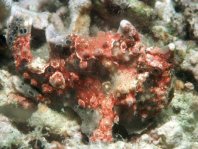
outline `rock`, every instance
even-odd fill
[[[143,30],[146,31],[150,30],[151,23],[150,20],[152,19],[153,13],[153,8],[141,1],[137,0],[110,0],[112,1],[107,0],[99,1],[101,0],[97,0],[93,1],[94,8],[93,6],[94,13],[96,11],[100,19],[101,18],[102,18],[102,22],[101,20],[97,18],[93,18],[97,25],[101,24],[102,28],[105,30],[109,28],[109,26],[113,27],[117,27],[117,26],[122,19],[124,18],[132,22],[139,30]]]
[[[32,11],[40,12],[47,11],[51,11],[51,12],[55,10],[63,5],[60,1],[52,0],[19,0],[19,4],[24,8]]]
[[[194,50],[191,50],[187,56],[186,54],[186,56],[182,64],[181,63],[181,68],[182,70],[189,71],[193,74],[194,78],[198,81],[198,51]]]
[[[46,105],[40,104],[39,103],[38,110],[33,113],[29,120],[29,124],[32,126],[36,127],[40,127],[42,128],[44,127],[55,134],[57,134],[65,136],[74,136],[78,133],[80,129],[80,125],[78,123],[75,119],[74,117],[72,120],[69,114],[63,115],[49,108]]]
[[[187,90],[192,90],[190,91],[194,90],[194,86],[193,83],[189,82],[186,82],[184,85]]]
[[[172,147],[174,148],[179,146],[181,142],[182,139],[183,141],[183,130],[181,126],[180,125],[177,120],[172,120],[170,121],[154,131],[154,133],[156,133],[161,140],[159,141],[163,142],[164,145],[166,145],[166,147]]]
[[[27,18],[32,19],[33,24],[32,24],[34,28],[39,29],[39,30],[43,29],[47,27],[49,23],[50,13],[47,12],[39,13],[25,9],[16,4],[17,5],[13,5],[11,9],[11,15],[15,15],[16,14]]]
[[[175,2],[176,7],[179,11],[179,13],[182,13],[184,17],[185,21],[186,22],[183,22],[187,24],[187,28],[189,33],[189,38],[197,40],[198,38],[198,10],[197,12],[198,8],[197,1],[195,0],[174,0]]]
[[[80,117],[82,122],[81,127],[81,131],[88,136],[92,135],[91,134],[97,127],[101,118],[101,116],[98,111],[96,111],[89,109],[83,109],[79,107],[76,106],[74,109]]]
[[[160,18],[161,19],[166,22],[169,23],[171,20],[171,16],[172,18],[175,12],[174,8],[173,7],[172,1],[170,0],[157,0],[155,4],[155,9],[156,13]]]
[[[0,115],[0,148],[11,148],[12,145],[15,145],[16,146],[20,144],[22,145],[24,142],[22,143],[24,136],[18,129],[13,126],[8,118],[2,115]]]
[[[91,21],[90,18],[89,14],[91,9],[92,4],[90,0],[80,0],[82,1],[76,0],[72,0],[74,1],[69,1],[69,5],[71,22],[69,31],[70,33],[74,33],[83,35],[87,35],[89,34],[89,30],[90,22]]]
[[[8,17],[10,14],[10,9],[12,2],[12,0],[1,0],[0,3],[0,21],[1,19],[0,26],[0,32],[1,34],[2,30],[6,25],[6,21]]]

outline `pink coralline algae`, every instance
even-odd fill
[[[114,124],[119,122],[119,107],[123,107],[128,111],[145,119],[149,117],[153,117],[163,109],[170,101],[171,76],[172,60],[173,56],[171,51],[153,47],[148,48],[141,43],[140,35],[131,23],[125,20],[121,21],[120,26],[117,32],[99,32],[96,37],[87,37],[71,34],[64,37],[65,41],[60,50],[50,42],[50,57],[48,61],[45,61],[40,58],[35,58],[32,54],[30,49],[31,31],[31,22],[22,17],[13,16],[10,20],[7,39],[12,51],[15,62],[16,69],[21,73],[25,80],[40,91],[40,95],[36,99],[41,102],[54,98],[57,99],[64,98],[71,89],[75,91],[77,104],[81,107],[96,110],[100,113],[101,117],[97,128],[92,133],[90,137],[91,142],[100,141],[108,142],[113,141],[112,128]]]

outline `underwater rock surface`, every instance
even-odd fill
[[[128,148],[133,149],[140,148],[159,149],[164,148],[183,149],[198,149],[198,76],[197,72],[198,66],[198,56],[197,35],[198,23],[197,4],[196,0],[155,0],[151,1],[141,0],[60,0],[56,1],[52,0],[1,0],[0,27],[0,148],[49,148],[53,149],[68,148],[79,149],[96,148]]]

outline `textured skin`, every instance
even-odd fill
[[[102,117],[97,128],[90,137],[90,140],[95,141],[104,141],[106,142],[113,141],[112,132],[113,125],[119,121],[119,115],[115,108],[116,107],[126,107],[126,112],[129,110],[143,118],[153,117],[163,109],[169,103],[169,94],[171,83],[171,65],[172,54],[170,51],[164,52],[158,48],[147,48],[141,43],[139,34],[133,26],[126,20],[121,21],[119,29],[117,33],[107,32],[101,32],[95,37],[86,37],[75,35],[69,35],[65,38],[67,45],[59,49],[50,46],[50,58],[47,62],[43,62],[38,58],[34,58],[31,53],[30,47],[31,29],[31,25],[24,25],[26,20],[21,17],[14,16],[14,17],[10,19],[8,35],[8,44],[10,45],[15,61],[16,68],[31,85],[39,89],[41,94],[36,98],[40,101],[44,101],[55,97],[64,98],[67,92],[71,89],[75,90],[77,103],[82,107],[98,110]],[[19,30],[13,33],[16,26],[25,30],[25,34],[19,34]],[[18,18],[22,22],[17,22]],[[38,66],[34,66],[40,63],[42,64]]]

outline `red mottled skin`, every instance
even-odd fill
[[[165,53],[161,53],[159,48],[147,48],[141,43],[139,34],[134,28],[130,34],[126,34],[130,31],[130,28],[126,28],[124,33],[101,32],[95,37],[86,37],[75,35],[71,35],[67,37],[71,40],[71,45],[66,49],[68,54],[64,55],[58,50],[51,49],[50,55],[51,57],[41,72],[37,72],[29,67],[34,60],[30,48],[30,34],[23,36],[18,36],[13,43],[12,49],[16,67],[23,75],[25,79],[30,81],[31,84],[41,90],[41,94],[37,99],[42,101],[48,98],[56,96],[65,98],[64,97],[66,93],[69,89],[75,89],[78,103],[81,107],[98,110],[102,117],[97,128],[90,137],[90,140],[95,141],[101,141],[108,142],[113,141],[112,132],[113,125],[119,121],[119,115],[115,110],[115,106],[125,106],[130,109],[135,113],[144,118],[151,116],[155,116],[162,109],[167,105],[167,97],[171,82],[171,65],[170,61],[172,53],[169,51]]]
[[[20,37],[21,38],[16,38],[15,42],[14,40],[13,50],[13,54],[15,61],[15,65],[17,69],[20,69],[20,66],[23,65],[23,62],[31,63],[33,57],[32,56],[30,49],[30,36],[31,36],[29,33],[28,35]]]

